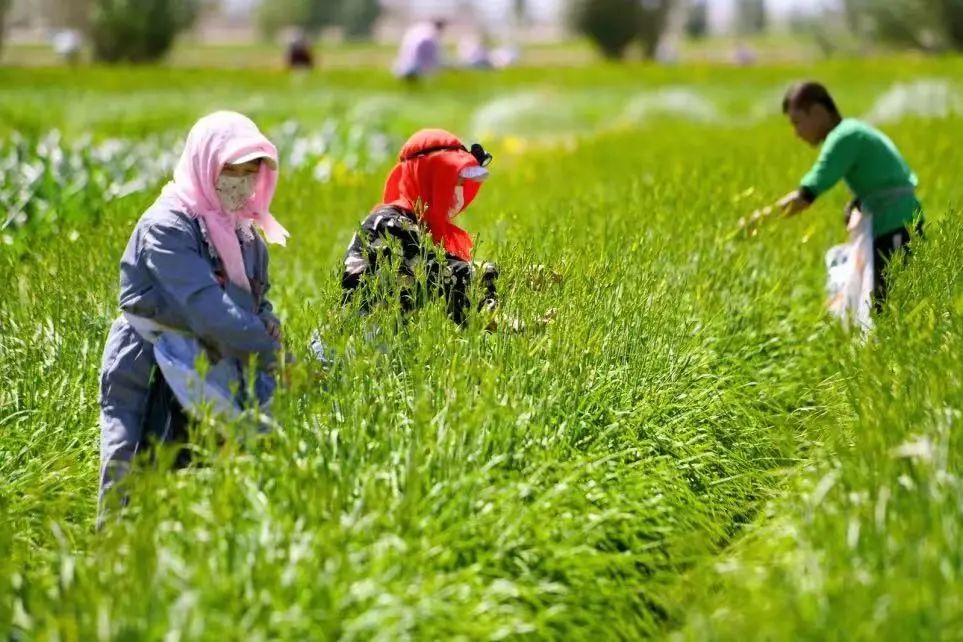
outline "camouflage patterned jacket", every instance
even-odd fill
[[[481,299],[477,309],[492,309],[497,305],[496,292],[497,268],[488,262],[478,270],[470,263],[450,254],[442,252],[432,244],[426,230],[418,221],[414,213],[395,206],[382,206],[374,211],[363,221],[360,231],[354,235],[345,257],[342,278],[343,304],[350,304],[357,292],[361,292],[361,308],[364,313],[389,290],[380,288],[376,284],[385,265],[397,265],[399,280],[386,287],[397,288],[402,310],[409,312],[423,305],[427,298],[441,295],[445,297],[449,314],[456,323],[465,324],[471,303],[470,292],[472,280],[477,270],[481,272]]]

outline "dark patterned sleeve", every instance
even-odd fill
[[[402,253],[398,264],[399,292],[401,309],[407,312],[418,307],[427,297],[444,296],[449,314],[456,323],[465,324],[471,307],[470,293],[472,281],[478,274],[481,278],[482,298],[478,309],[493,309],[497,305],[496,290],[497,268],[489,262],[478,268],[470,263],[450,254],[438,255],[429,243],[423,244],[421,228],[413,218],[394,208],[383,208],[369,215],[353,238],[344,259],[344,270],[342,274],[343,305],[349,304],[368,279],[384,265],[391,265],[395,249]],[[361,304],[362,311],[368,311],[373,302],[368,298],[378,296],[373,292],[364,292]],[[425,283],[418,276],[422,269],[425,277]]]
[[[481,280],[481,287],[482,297],[478,305],[478,310],[494,310],[497,305],[497,295],[496,284],[498,276],[498,268],[492,263],[486,263],[476,269],[471,263],[449,254],[446,257],[446,264],[442,278],[442,287],[447,303],[448,312],[453,321],[461,325],[465,324],[471,306],[470,293],[472,280],[478,275]]]
[[[280,327],[281,322],[274,312],[274,307],[268,296],[271,286],[269,275],[269,256],[266,244],[260,237],[256,236],[258,264],[257,270],[258,275],[251,283],[257,306],[257,314],[263,320],[272,322]]]
[[[391,262],[393,247],[392,239],[396,240],[402,251],[402,269],[416,262],[421,253],[421,241],[417,223],[411,220],[402,213],[390,208],[374,211],[368,216],[352,239],[345,257],[342,276],[343,304],[349,303],[353,298],[354,294],[364,283],[365,277],[376,272],[382,264],[387,264]]]

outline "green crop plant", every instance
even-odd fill
[[[951,109],[932,119],[889,113],[886,127],[919,175],[930,226],[911,263],[899,266],[890,305],[866,340],[845,333],[824,311],[824,250],[842,239],[842,188],[801,218],[774,223],[750,241],[734,233],[737,219],[790,189],[814,157],[779,114],[780,89],[802,75],[823,78],[848,114],[868,114],[894,82],[943,77],[955,93],[960,63],[903,59],[740,70],[597,66],[581,70],[515,70],[484,78],[455,73],[402,93],[386,74],[325,73],[298,79],[269,72],[146,70],[0,71],[0,157],[4,206],[21,193],[22,168],[40,168],[23,208],[38,212],[55,201],[57,218],[38,214],[36,230],[5,228],[0,258],[0,637],[13,640],[292,639],[372,640],[631,639],[953,639],[963,620],[961,589],[963,349],[963,188],[957,178],[963,119]],[[134,223],[159,190],[181,139],[196,118],[217,107],[245,110],[280,142],[284,158],[274,213],[292,234],[288,247],[272,249],[272,292],[294,362],[274,406],[277,430],[257,442],[200,443],[200,465],[177,473],[142,465],[131,478],[131,505],[95,532],[100,355],[116,306],[118,260]],[[491,179],[460,222],[476,235],[478,257],[499,263],[504,314],[528,323],[522,334],[453,326],[440,305],[426,307],[378,345],[366,340],[364,322],[340,307],[339,262],[355,227],[379,198],[399,142],[420,126],[442,126],[484,143],[495,153]],[[313,363],[307,345],[317,331],[338,355],[329,370]],[[144,185],[107,199],[111,184],[140,179]],[[98,153],[113,140],[122,146],[114,157]],[[226,428],[201,423],[198,434]],[[554,308],[553,324],[536,322]]]

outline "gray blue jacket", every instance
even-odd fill
[[[221,357],[229,357],[244,363],[254,354],[260,368],[267,370],[276,364],[280,345],[265,329],[264,319],[276,320],[269,300],[268,255],[265,243],[258,234],[239,234],[243,258],[251,284],[250,293],[226,280],[220,261],[207,237],[203,222],[179,211],[175,205],[162,198],[153,205],[136,224],[120,263],[120,307],[122,311],[195,336],[209,349]],[[145,425],[145,413],[155,361],[152,347],[122,315],[113,324],[105,346],[101,374],[101,495],[109,484],[124,474],[145,434],[152,433],[152,427]]]
[[[262,238],[256,233],[247,239],[241,238],[242,253],[251,285],[251,292],[246,291],[227,280],[201,221],[171,208],[161,200],[142,216],[129,240],[120,265],[120,310],[150,319],[162,325],[190,332],[225,356],[245,359],[251,354],[258,355],[265,368],[274,365],[279,345],[265,330],[263,318],[276,319],[267,296],[269,289],[267,248]]]

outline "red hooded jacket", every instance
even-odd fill
[[[443,245],[446,251],[466,261],[470,261],[473,243],[469,234],[451,221],[450,212],[454,204],[454,191],[461,173],[465,168],[479,165],[478,161],[453,134],[441,129],[424,129],[413,135],[402,148],[399,162],[388,176],[384,192],[384,204],[396,206],[414,212],[429,230],[434,243]],[[475,199],[482,184],[472,180],[463,180],[464,204],[462,211]]]

